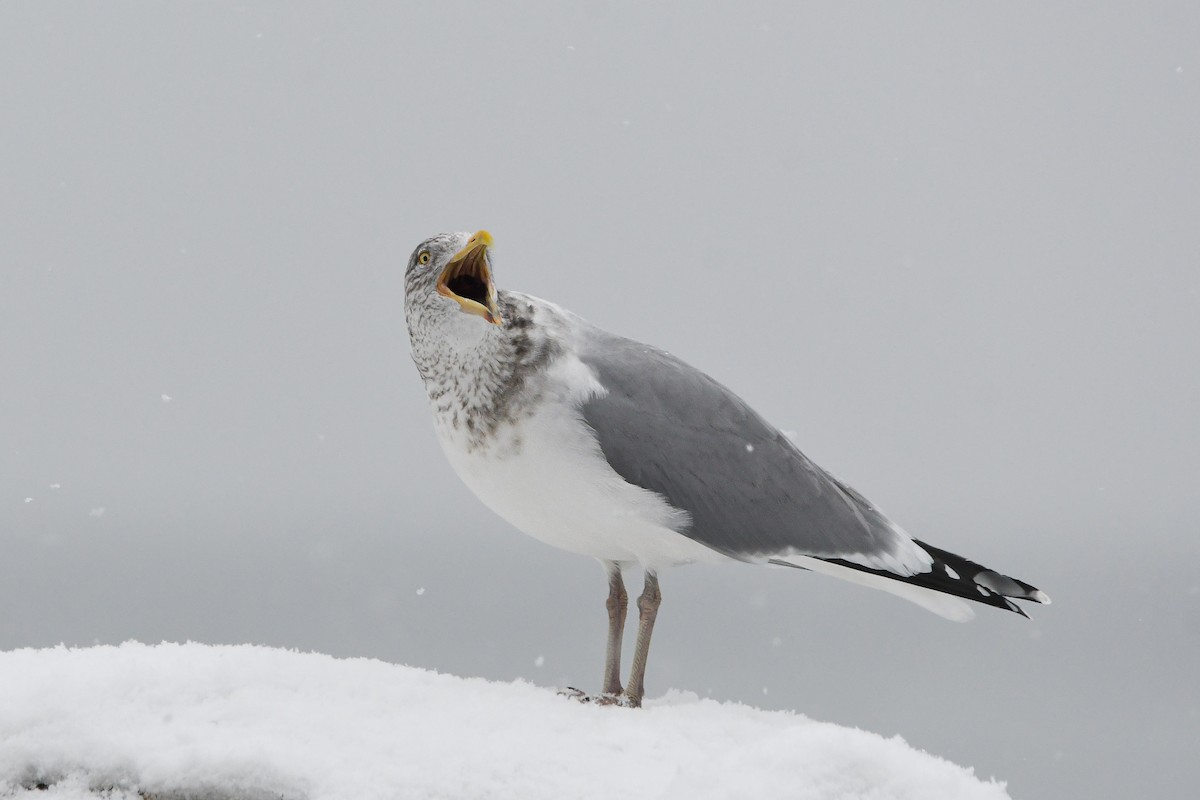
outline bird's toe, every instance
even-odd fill
[[[608,692],[592,695],[574,687],[567,687],[556,692],[559,696],[575,700],[581,703],[605,706],[632,707],[641,707],[640,698],[635,698],[624,692],[612,693]]]

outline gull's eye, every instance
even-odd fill
[[[430,263],[431,257],[429,251],[421,251],[418,256],[418,263],[424,265]]]

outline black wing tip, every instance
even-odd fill
[[[868,573],[1008,611],[1029,619],[1029,615],[1012,599],[1050,604],[1050,597],[1030,584],[1009,577],[957,555],[915,540],[916,544],[926,550],[933,559],[932,570],[905,576],[885,570],[875,569],[838,558],[817,558],[844,567]],[[794,567],[799,566],[771,558],[768,563]]]
[[[930,588],[949,593],[1014,612],[1028,619],[1028,614],[1011,599],[1049,605],[1052,601],[1047,594],[1028,583],[987,568],[961,556],[932,546],[915,539],[916,544],[925,550],[934,560],[932,573],[921,573],[920,576],[932,576],[926,585]]]
[[[866,572],[991,606],[1017,614],[1026,619],[1030,619],[1029,615],[1007,595],[975,582],[974,576],[947,566],[945,561],[935,556],[934,569],[929,572],[903,576],[835,558],[821,558],[821,560],[859,571]],[[1026,588],[1019,594],[1010,596],[1015,599],[1050,604],[1050,598],[1043,592],[1031,586],[975,565],[977,569],[1019,584]],[[807,567],[779,559],[769,558],[767,564],[808,571]],[[965,559],[946,553],[958,560],[970,564]]]
[[[1026,619],[1030,619],[1029,615],[1020,606],[1003,596],[997,595],[996,597],[1004,603],[1003,608],[1019,615]],[[1001,607],[998,604],[997,607]]]

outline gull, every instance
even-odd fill
[[[486,506],[519,530],[550,545],[597,559],[606,570],[608,627],[601,702],[637,707],[642,704],[647,656],[661,597],[658,575],[663,568],[691,563],[745,562],[805,569],[892,593],[951,620],[964,621],[974,616],[968,600],[1026,615],[1010,598],[1049,604],[1049,596],[1032,586],[911,537],[861,494],[808,459],[788,438],[721,383],[663,350],[609,333],[551,302],[516,291],[498,291],[493,281],[494,239],[486,230],[433,235],[413,251],[405,272],[405,311],[413,359],[424,384],[440,445],[457,475]],[[624,688],[620,676],[622,638],[629,603],[621,569],[636,566],[644,570],[644,589],[637,601],[638,625],[631,669]]]

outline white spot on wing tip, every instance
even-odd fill
[[[1052,602],[1050,597],[1045,593],[1040,590],[1035,590],[1030,599],[1045,605],[1050,605]]]

